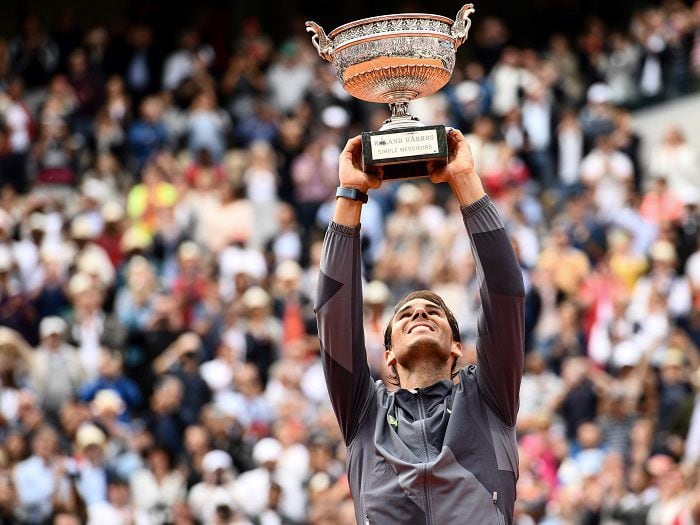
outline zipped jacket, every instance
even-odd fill
[[[456,383],[447,379],[422,389],[388,391],[382,382],[371,380],[364,343],[359,226],[349,227],[331,222],[325,237],[316,302],[316,309],[324,370],[331,401],[348,450],[348,475],[358,525],[489,524],[512,524],[518,463],[515,427],[523,365],[523,305],[524,289],[522,275],[499,214],[487,196],[461,209],[479,277],[481,308],[477,329],[477,364],[460,369]]]

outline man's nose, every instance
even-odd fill
[[[412,319],[417,319],[418,317],[422,317],[426,319],[428,318],[428,315],[426,309],[422,307],[417,307],[414,311],[413,316],[412,314]]]

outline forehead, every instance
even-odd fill
[[[409,310],[418,306],[431,306],[440,309],[442,308],[434,302],[427,299],[421,298],[417,298],[409,301],[402,305],[396,312],[396,314],[408,309]]]

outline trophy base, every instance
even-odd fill
[[[382,180],[411,179],[429,176],[428,163],[430,161],[446,164],[449,156],[445,125],[432,125],[362,133],[362,147],[363,171],[372,174],[378,172],[377,168],[381,167],[383,172]]]

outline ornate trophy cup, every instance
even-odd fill
[[[396,14],[368,18],[345,24],[326,34],[319,25],[311,21],[305,23],[307,31],[313,33],[312,42],[321,57],[333,64],[336,74],[344,89],[351,95],[362,100],[389,104],[391,116],[377,132],[362,132],[363,155],[363,170],[368,173],[376,172],[376,167],[382,167],[383,179],[400,179],[428,176],[427,161],[445,162],[449,159],[445,125],[426,126],[408,113],[408,101],[435,93],[449,81],[454,67],[456,50],[467,38],[471,23],[469,16],[475,11],[472,4],[466,4],[459,10],[455,21],[443,16],[418,13]]]

